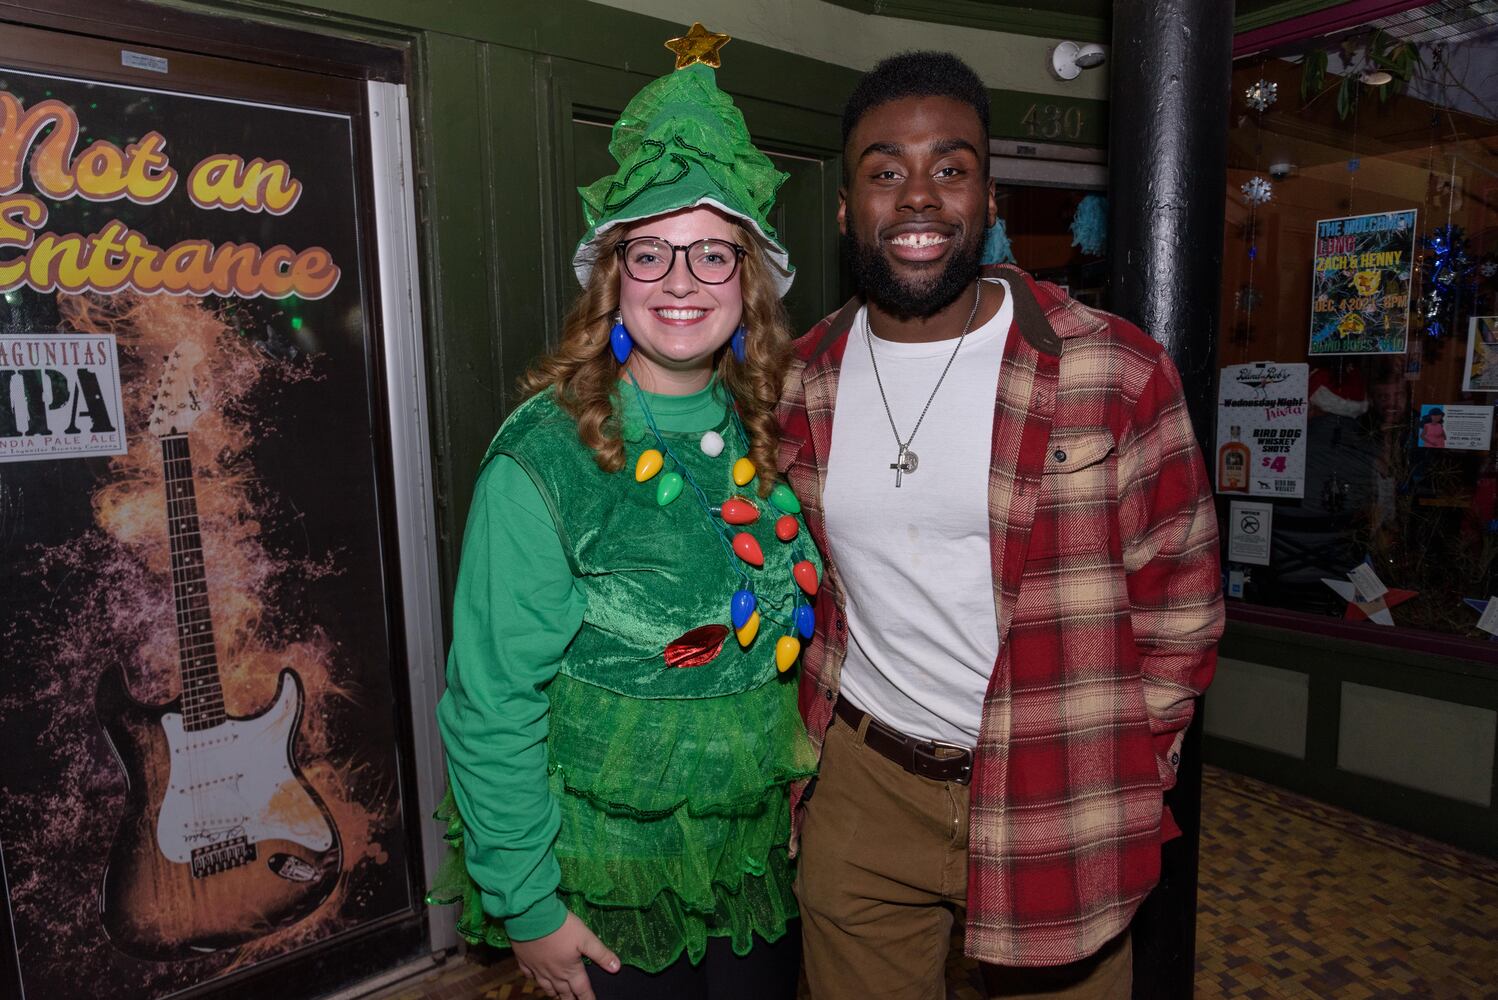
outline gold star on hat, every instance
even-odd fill
[[[663,44],[676,55],[676,69],[681,69],[696,63],[701,63],[713,68],[720,68],[721,62],[719,52],[732,38],[727,34],[710,32],[699,22],[694,22],[686,35],[668,40]]]

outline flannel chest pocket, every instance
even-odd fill
[[[1107,430],[1054,430],[1048,442],[1030,547],[1030,557],[1081,554],[1107,555],[1108,536],[1115,516],[1109,505],[1117,495],[1116,483],[1115,440]]]

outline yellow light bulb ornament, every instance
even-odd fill
[[[656,475],[663,467],[664,458],[661,452],[656,449],[646,449],[638,458],[635,470],[635,477],[637,482],[644,482]]]
[[[737,639],[741,647],[748,647],[756,637],[760,624],[760,615],[756,609],[750,616],[743,626],[739,627],[736,632]]]
[[[776,665],[779,672],[783,673],[790,669],[799,655],[801,647],[800,641],[796,637],[787,635],[780,637],[777,641],[775,652]]]
[[[737,486],[745,486],[753,479],[757,470],[751,460],[745,457],[737,460],[732,468],[732,479]]]

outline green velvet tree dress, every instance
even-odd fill
[[[778,540],[774,525],[786,513],[731,480],[732,465],[745,451],[741,432],[727,407],[709,427],[651,432],[628,386],[621,387],[626,466],[620,473],[603,473],[577,437],[574,421],[545,392],[516,409],[490,447],[486,462],[500,454],[517,461],[540,489],[587,608],[548,688],[547,782],[561,816],[552,850],[560,871],[558,895],[626,964],[657,972],[683,955],[700,961],[710,936],[728,937],[736,953],[747,954],[754,937],[777,940],[796,913],[789,849],[789,785],[812,774],[815,757],[797,710],[796,670],[778,671],[774,647],[782,635],[795,635],[795,608],[811,601],[793,579],[792,566],[803,560],[822,566],[803,524],[790,542]],[[440,814],[454,849],[428,899],[463,904],[459,931],[470,940],[507,945],[502,922],[483,912],[479,889],[464,866],[464,821],[450,795]],[[752,534],[765,556],[761,569],[732,556],[691,485],[665,507],[656,503],[659,478],[684,467],[714,508],[737,495],[761,509],[757,522],[729,530]],[[746,581],[756,592],[761,623],[754,641],[741,647],[731,622],[730,598]],[[668,453],[663,472],[641,484],[633,475],[637,457],[651,447]],[[699,446],[708,429],[720,434],[728,445],[714,458]]]

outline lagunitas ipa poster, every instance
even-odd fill
[[[370,319],[361,281],[353,122],[346,116],[0,68],[0,592],[0,860],[24,998],[164,998],[412,907],[398,773],[394,681],[377,488]]]

